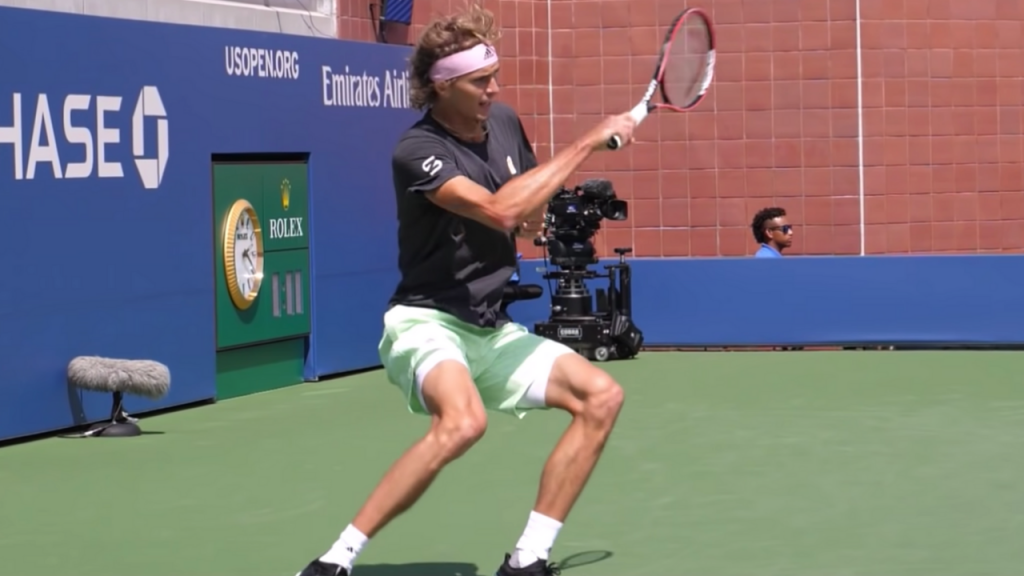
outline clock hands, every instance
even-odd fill
[[[254,302],[263,277],[261,246],[262,239],[259,229],[258,218],[249,202],[243,199],[238,199],[232,204],[227,217],[229,221],[224,231],[224,263],[230,297],[236,308],[240,310],[248,309]]]
[[[244,282],[244,286],[246,293],[252,289],[253,278],[257,275],[256,272],[255,263],[251,255],[249,246],[242,251],[242,258],[248,262],[249,266],[248,270],[249,274]]]

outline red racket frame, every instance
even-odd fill
[[[637,126],[644,120],[649,113],[657,109],[664,109],[680,112],[684,112],[697,106],[705,97],[713,81],[716,49],[716,38],[713,23],[707,12],[699,8],[688,8],[679,13],[673,21],[667,32],[659,52],[658,59],[652,79],[642,100],[632,109],[631,113]],[[665,92],[663,80],[667,64],[676,35],[688,17],[697,16],[703,18],[706,23],[709,37],[708,60],[706,64],[706,70],[710,72],[703,78],[704,86],[694,101],[684,105],[672,104]],[[616,135],[608,141],[608,148],[613,150],[621,148],[622,142],[620,136]],[[655,91],[661,92],[662,102],[652,102]]]
[[[716,48],[716,38],[712,20],[705,10],[698,8],[688,8],[679,14],[667,32],[659,56],[659,60],[654,77],[663,101],[656,103],[649,103],[649,111],[656,109],[667,109],[681,112],[694,108],[704,99],[713,80]],[[665,92],[663,80],[666,68],[676,36],[688,17],[695,15],[704,19],[709,35],[708,62],[706,66],[710,71],[710,76],[704,80],[706,84],[692,103],[683,106],[671,103]]]

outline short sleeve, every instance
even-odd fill
[[[529,138],[521,121],[517,115],[516,120],[518,127],[520,138],[520,147],[522,170],[524,173],[537,167],[538,164],[535,153],[531,144]]]
[[[396,148],[392,160],[395,182],[400,188],[413,193],[423,193],[436,190],[452,178],[462,174],[447,146],[436,138],[426,134],[410,136],[402,140]]]

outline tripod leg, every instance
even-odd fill
[[[631,268],[628,264],[623,263],[618,271],[619,279],[619,297],[618,308],[623,315],[631,316]]]

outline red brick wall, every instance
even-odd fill
[[[1022,189],[1022,96],[1021,75],[1024,70],[1024,9],[1020,0],[862,0],[863,84],[867,252],[984,252],[1019,251],[1024,245],[1024,193]]]
[[[635,146],[621,152],[595,155],[577,177],[608,176],[631,207],[626,223],[607,223],[595,242],[605,255],[615,246],[632,245],[637,256],[739,256],[756,250],[748,225],[756,209],[781,204],[797,227],[793,254],[860,254],[861,244],[859,133],[863,122],[865,245],[867,253],[1016,251],[1024,247],[1022,75],[1024,68],[1024,8],[1018,0],[861,0],[861,51],[863,114],[858,114],[856,0],[546,0],[484,0],[502,23],[503,98],[518,108],[542,160],[606,115],[630,109],[650,78],[654,56],[668,20],[685,4],[709,9],[716,24],[719,58],[712,92],[697,110],[684,114],[656,113],[639,129]],[[416,0],[411,39],[432,15],[459,6],[463,0]],[[366,2],[339,0],[352,38],[361,39]]]
[[[336,16],[338,37],[344,39],[371,42],[375,41],[376,35],[374,22],[379,14],[378,7],[374,6],[371,19],[370,5],[377,5],[374,0],[336,0]]]

